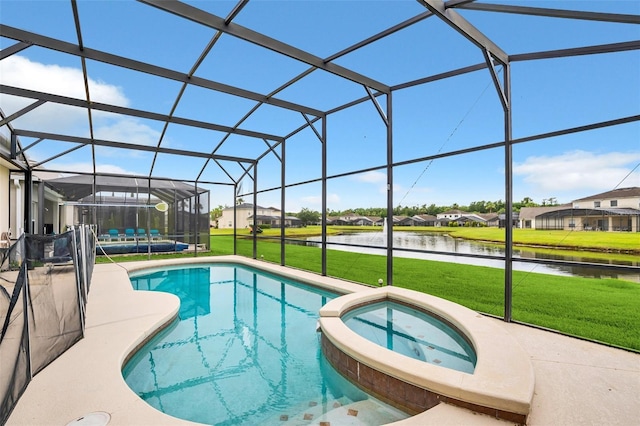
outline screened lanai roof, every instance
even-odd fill
[[[541,218],[554,217],[575,217],[598,216],[636,216],[640,215],[640,210],[632,208],[568,208],[544,213],[537,216]]]
[[[159,177],[212,184],[236,184],[246,178],[258,179],[257,191],[354,173],[388,172],[388,166],[407,166],[385,185],[409,189],[425,166],[413,163],[444,159],[442,171],[435,166],[428,173],[432,179],[447,179],[447,158],[455,154],[468,154],[487,169],[503,169],[511,154],[481,155],[513,144],[560,137],[570,147],[615,143],[627,151],[637,144],[640,84],[638,76],[640,10],[637,1],[474,1],[464,0],[288,2],[278,1],[83,1],[31,2],[3,0],[0,31],[0,103],[2,136],[12,142],[12,153],[2,153],[18,168],[128,177]],[[544,156],[550,143],[514,153],[516,163],[534,151]],[[584,106],[578,112],[567,102],[572,98]],[[624,89],[612,83],[626,81]],[[256,178],[255,164],[263,171]],[[404,201],[402,191],[395,198]]]
[[[162,180],[158,179],[149,179],[131,178],[112,176],[97,176],[95,179],[95,193],[105,192],[148,193],[164,201],[182,200],[203,192],[204,190],[183,182]],[[64,196],[67,201],[76,201],[81,200],[94,194],[94,178],[90,175],[76,175],[60,178],[47,180],[46,183]]]

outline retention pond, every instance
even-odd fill
[[[421,233],[400,231],[393,234],[394,256],[502,268],[505,262],[500,257],[506,255],[503,245],[454,238],[442,233]],[[561,261],[610,264],[640,267],[640,260],[625,262],[614,262],[601,257],[596,253],[585,252],[583,257],[564,255],[560,249],[551,253],[536,251],[514,246],[513,255],[514,261],[513,266],[514,270],[547,274],[596,278],[614,278],[640,282],[640,273],[631,271],[609,270],[579,265],[573,266],[535,263],[535,264],[517,260],[524,259],[557,260]],[[327,236],[328,248],[332,249],[382,255],[386,254],[386,238],[382,232],[362,232]],[[307,244],[319,246],[322,237],[308,237]],[[487,256],[482,258],[468,257],[464,255],[476,255]],[[446,254],[430,253],[432,252],[443,252]]]

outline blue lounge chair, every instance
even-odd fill
[[[150,235],[152,240],[159,240],[160,238],[160,234],[158,230],[156,229],[151,229],[150,231]]]
[[[138,228],[137,233],[137,234],[139,238],[147,236],[146,235],[146,230],[143,228]]]
[[[110,229],[108,230],[109,240],[119,240],[119,231],[116,229]]]
[[[125,229],[125,240],[131,239],[135,240],[135,233],[134,229],[130,228],[126,228],[128,229]]]

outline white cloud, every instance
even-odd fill
[[[95,127],[94,133],[94,137],[98,139],[150,146],[157,145],[160,137],[160,132],[144,124],[137,120],[129,118],[125,118],[111,123]]]
[[[569,191],[578,190],[595,191],[612,189],[623,180],[640,160],[640,152],[634,152],[624,153],[620,152],[598,153],[576,150],[556,156],[533,156],[528,158],[522,163],[514,163],[514,175],[522,176],[524,181],[532,185],[535,191]],[[640,182],[640,174],[629,176],[621,186],[637,186]]]
[[[49,166],[50,169],[57,170],[63,170],[72,172],[93,173],[93,167],[90,162],[65,163],[53,162]],[[139,173],[132,172],[115,165],[105,164],[100,164],[96,166],[97,172],[117,174],[129,174],[134,175]]]
[[[3,84],[80,99],[85,99],[84,81],[81,69],[54,65],[50,65],[34,62],[20,55],[13,55],[0,61],[0,73],[2,77]],[[89,88],[92,101],[128,107],[129,101],[120,88],[98,80],[89,79]]]
[[[0,61],[0,72],[3,84],[85,100],[84,81],[81,69],[40,63],[19,55],[13,55]],[[13,121],[16,128],[78,136],[89,137],[88,115],[85,109],[57,104],[47,103]],[[93,111],[94,138],[150,146],[156,145],[161,133],[137,119],[98,111]],[[90,78],[89,85],[92,101],[120,106],[129,106],[130,102],[121,87]],[[6,114],[10,114],[32,103],[34,100],[5,95],[0,95],[0,106]],[[121,151],[101,146],[98,150],[101,156],[122,156]],[[135,151],[127,151],[126,156],[140,156]]]
[[[371,172],[366,172],[362,174],[358,174],[354,176],[355,180],[366,183],[375,183],[386,182],[387,178],[385,173],[380,172],[376,171],[369,171]]]

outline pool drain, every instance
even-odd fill
[[[100,412],[93,412],[80,417],[73,420],[69,422],[66,426],[104,426],[108,424],[110,420],[110,414],[106,412]]]

